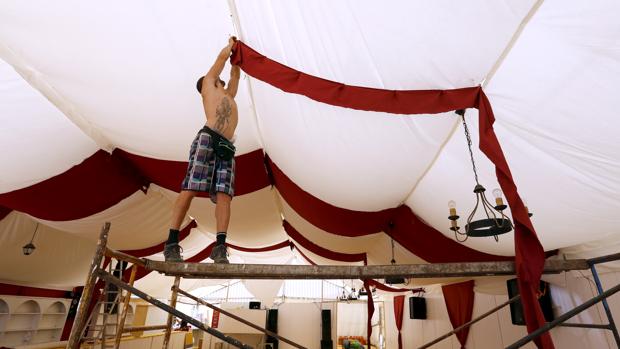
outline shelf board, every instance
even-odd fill
[[[41,313],[12,313],[12,315],[41,315]]]
[[[2,332],[31,332],[36,330],[34,329],[7,329]]]
[[[62,329],[65,327],[47,327],[45,328],[39,328],[38,331],[44,331],[55,330]]]

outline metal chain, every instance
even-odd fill
[[[464,113],[462,116],[461,114],[462,121],[464,128],[464,132],[466,137],[468,148],[470,155],[472,166],[475,178],[476,184],[479,185],[479,183],[476,166],[475,163],[472,150],[472,141],[471,139],[469,130],[465,120]]]

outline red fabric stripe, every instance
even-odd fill
[[[8,208],[1,206],[0,207],[0,221],[6,217],[12,210]]]
[[[188,162],[159,160],[132,154],[120,149],[116,149],[113,154],[126,160],[134,166],[141,175],[149,181],[172,191],[179,192],[188,166]],[[248,153],[241,155],[235,157],[236,166],[235,185],[235,191],[236,195],[242,195],[256,191],[266,187],[270,184],[264,164],[264,156],[262,148]],[[200,192],[199,196],[206,197],[208,194]]]
[[[244,247],[231,244],[226,245],[235,250],[245,252],[264,252],[271,251],[288,247],[290,248],[290,241],[286,240],[276,244],[270,246],[255,248]]]
[[[405,295],[400,295],[398,296],[394,296],[393,300],[394,310],[395,321],[398,332],[398,349],[402,349],[403,345],[402,344],[402,337],[401,333],[403,318],[404,303]]]
[[[486,96],[481,89],[479,99],[479,119],[480,149],[494,164],[496,168],[496,176],[502,190],[506,196],[513,216],[514,225],[515,253],[515,264],[527,328],[530,333],[543,326],[546,322],[537,299],[537,295],[540,279],[544,265],[545,257],[544,249],[539,241],[524,204],[519,194],[507,162],[493,128],[495,120],[491,106]],[[534,340],[538,348],[554,348],[550,333],[546,332]]]
[[[408,291],[417,292],[423,292],[425,288],[411,288],[413,289],[405,288],[396,288],[388,286],[382,283],[375,280],[369,280],[370,285],[375,287],[380,290],[388,292],[400,293],[401,292],[410,292]]]
[[[167,161],[148,158],[136,155],[117,149],[111,155],[101,149],[81,163],[63,173],[29,187],[6,193],[0,195],[0,221],[13,209],[30,214],[38,218],[56,221],[80,219],[102,211],[114,205],[139,190],[146,190],[149,183],[154,183],[168,189],[178,192],[187,169],[187,162]],[[243,195],[267,187],[270,183],[264,164],[263,150],[259,149],[236,157],[237,173],[235,183],[236,195]]]
[[[121,252],[131,255],[135,257],[143,257],[155,254],[163,251],[165,246],[166,240],[156,245],[141,249],[131,250],[122,250]],[[190,233],[192,229],[197,227],[197,224],[193,219],[189,224],[180,231],[179,236],[179,240],[181,241],[187,237]]]
[[[267,163],[273,176],[275,184],[279,192],[292,208],[309,222],[321,229],[331,233],[343,236],[360,236],[384,231],[402,245],[414,254],[431,263],[444,262],[487,261],[510,260],[510,257],[499,256],[483,253],[469,248],[448,238],[433,228],[425,224],[416,217],[409,207],[404,205],[396,208],[375,212],[367,212],[355,211],[337,207],[324,202],[306,192],[290,180],[268,157]],[[335,260],[339,258],[330,258]]]
[[[363,261],[366,265],[367,258],[365,253],[358,253],[354,254],[342,253],[329,250],[318,245],[314,243],[307,239],[301,234],[287,221],[283,221],[283,226],[286,232],[289,236],[303,247],[316,254],[325,258],[338,261],[349,262],[358,262]]]
[[[282,242],[268,246],[256,248],[243,247],[231,244],[227,244],[228,247],[237,250],[245,252],[262,252],[271,251],[283,248],[288,248],[290,245],[289,241],[284,241]],[[186,262],[191,263],[197,263],[201,262],[209,257],[214,246],[215,246],[215,241],[206,247],[202,250],[193,256],[185,260]],[[151,272],[142,267],[138,267],[136,274],[136,281],[146,276]],[[128,281],[131,273],[131,268],[128,268],[123,274],[123,280]]]
[[[238,41],[231,57],[231,63],[238,65],[248,74],[286,92],[300,94],[320,102],[359,110],[378,111],[400,114],[414,114],[437,113],[466,108],[474,106],[478,97],[479,87],[473,87],[449,90],[417,90],[405,91],[387,90],[364,87],[350,86],[306,74],[295,70],[272,60],[257,52],[242,42]]]
[[[474,284],[473,279],[465,282],[441,286],[450,321],[454,329],[472,320],[472,318],[475,294],[473,290]],[[469,327],[462,330],[455,334],[461,345],[461,349],[465,349],[465,344],[466,344],[469,332]]]
[[[370,287],[369,280],[363,280],[365,289],[368,295],[367,300],[367,339],[368,347],[371,348],[372,322],[372,317],[374,313],[375,309],[374,304],[374,300],[372,296],[372,292]]]
[[[32,297],[38,297],[61,298],[71,298],[71,291],[49,289],[15,285],[0,283],[0,294],[3,295],[21,296]]]
[[[29,187],[6,193],[0,195],[0,205],[29,214],[41,219],[60,221],[78,219],[100,212],[116,204],[136,191],[144,188],[147,184],[131,167],[126,165],[122,159],[110,155],[104,151],[99,150],[81,163],[61,174]]]
[[[508,200],[515,223],[515,234],[516,264],[520,289],[522,293],[528,330],[530,332],[544,324],[544,318],[538,304],[535,300],[535,293],[541,276],[544,263],[544,252],[518,193],[507,163],[493,129],[494,117],[490,104],[481,87],[476,87],[448,90],[393,91],[346,85],[312,76],[295,70],[272,60],[255,51],[243,43],[238,41],[233,49],[231,63],[238,65],[247,73],[286,92],[296,93],[327,104],[361,110],[407,114],[420,114],[437,113],[469,108],[479,108],[480,148],[494,164],[498,181]],[[547,332],[541,339],[536,341],[538,347],[554,348],[550,336]],[[425,241],[426,236],[415,241]]]

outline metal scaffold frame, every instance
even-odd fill
[[[111,223],[105,223],[100,234],[94,258],[91,264],[68,342],[67,349],[78,349],[85,339],[85,331],[90,318],[89,314],[93,297],[99,285],[113,285],[118,288],[117,304],[122,311],[122,315],[118,318],[113,347],[118,349],[122,333],[137,330],[146,330],[146,327],[136,327],[124,328],[130,296],[134,295],[159,308],[168,313],[167,325],[155,328],[165,330],[163,349],[168,349],[174,316],[234,346],[243,349],[251,347],[206,325],[200,321],[175,309],[178,295],[180,294],[262,332],[297,348],[306,348],[301,345],[233,315],[190,294],[179,288],[180,278],[221,279],[237,278],[242,279],[381,279],[388,277],[421,278],[515,275],[515,265],[512,261],[394,265],[348,266],[284,265],[190,263],[168,263],[139,258],[107,248],[107,240]],[[607,329],[612,331],[617,344],[620,348],[620,338],[608,305],[606,299],[620,290],[620,284],[604,292],[594,265],[620,259],[620,253],[613,255],[587,260],[583,259],[565,260],[546,260],[543,272],[547,274],[558,273],[573,270],[591,270],[594,277],[599,295],[586,302],[512,344],[508,348],[518,348],[582,311],[598,302],[602,302],[609,322],[605,325],[589,324],[565,324],[563,326]],[[175,277],[169,305],[164,303],[133,287],[138,267]],[[104,257],[133,264],[130,277],[127,283],[103,268]],[[494,313],[520,298],[516,296],[486,313],[424,345],[419,348],[427,348],[440,341]],[[105,335],[100,342],[102,349],[107,347]]]

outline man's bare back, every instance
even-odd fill
[[[207,120],[207,126],[230,140],[232,140],[238,121],[238,112],[236,103],[234,100],[221,85],[221,83],[217,82],[218,87],[206,85],[203,89],[203,105]]]

